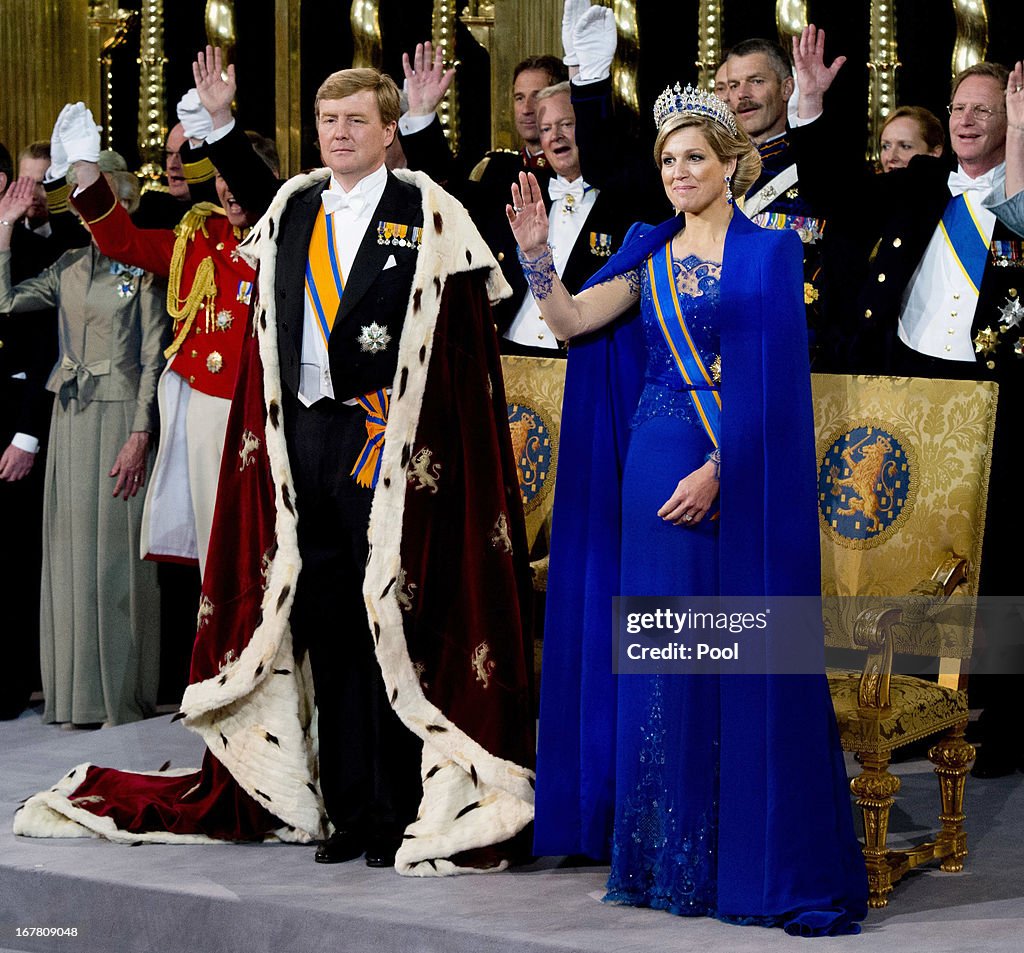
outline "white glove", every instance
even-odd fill
[[[62,142],[66,160],[69,164],[78,161],[98,162],[100,148],[100,129],[96,124],[92,114],[82,101],[64,108],[59,128],[59,137]]]
[[[579,62],[579,73],[576,80],[583,83],[604,79],[608,77],[617,46],[617,33],[613,9],[606,7],[592,7],[583,13],[577,22],[573,36],[573,46]]]
[[[197,89],[193,87],[182,97],[177,106],[177,115],[187,138],[202,141],[206,139],[213,130],[213,123],[211,115],[201,103]]]
[[[563,9],[562,32],[562,41],[564,53],[563,63],[567,66],[579,66],[579,60],[575,51],[574,40],[574,31],[579,20],[590,7],[590,0],[565,0]]]
[[[61,126],[67,113],[73,107],[68,103],[61,111],[56,120],[51,134],[50,147],[51,156],[50,165],[44,176],[44,181],[53,182],[61,179],[66,176],[69,166],[66,149],[61,138]]]

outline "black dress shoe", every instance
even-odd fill
[[[329,864],[345,862],[356,858],[363,854],[365,847],[364,840],[358,835],[348,831],[341,830],[334,833],[317,847],[314,858],[317,863]]]
[[[365,857],[367,866],[377,868],[388,868],[394,866],[396,853],[401,841],[401,837],[389,836],[377,836],[370,839],[366,846]]]

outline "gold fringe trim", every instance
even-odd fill
[[[207,201],[195,205],[181,220],[175,230],[176,238],[170,265],[167,295],[167,310],[175,322],[176,332],[174,340],[164,352],[165,358],[170,359],[180,348],[192,328],[198,311],[205,306],[209,323],[217,295],[215,268],[212,257],[208,256],[202,260],[196,270],[191,287],[186,297],[181,296],[181,281],[188,244],[200,230],[207,238],[206,220],[212,214],[225,214],[221,208]]]

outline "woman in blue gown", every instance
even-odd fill
[[[676,217],[658,226],[634,225],[620,251],[577,297],[569,296],[553,271],[543,200],[532,176],[521,176],[507,211],[528,280],[545,319],[560,338],[570,339],[545,631],[538,760],[535,851],[545,854],[582,854],[612,861],[606,900],[814,935],[856,933],[866,912],[867,886],[864,864],[853,830],[848,786],[822,665],[816,674],[682,675],[612,674],[612,596],[813,596],[820,592],[814,457],[800,243],[795,233],[761,230],[733,210],[732,190],[741,195],[759,174],[759,156],[726,107],[704,92],[675,87],[658,98],[656,160]],[[801,646],[802,664],[821,661],[821,632]]]

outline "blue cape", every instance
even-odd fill
[[[535,840],[536,853],[609,857],[613,817],[616,734],[616,684],[612,669],[612,597],[619,594],[621,478],[630,436],[629,422],[642,390],[646,355],[639,312],[633,312],[569,348],[553,525],[542,678]],[[720,285],[722,440],[719,595],[726,596],[820,596],[820,565],[812,410],[800,240],[793,232],[762,230],[737,212],[727,231]],[[792,908],[791,897],[854,897],[854,906],[866,904],[866,876],[852,826],[849,793],[827,686],[822,676],[722,677],[719,869],[744,868],[748,874],[718,893],[723,912],[774,914]],[[656,226],[634,225],[621,249],[587,286],[636,268],[683,226],[682,216]],[[774,887],[769,872],[774,851],[839,858],[833,879],[805,861],[808,883]],[[765,844],[765,858],[751,847]],[[823,655],[823,634],[814,651]]]

